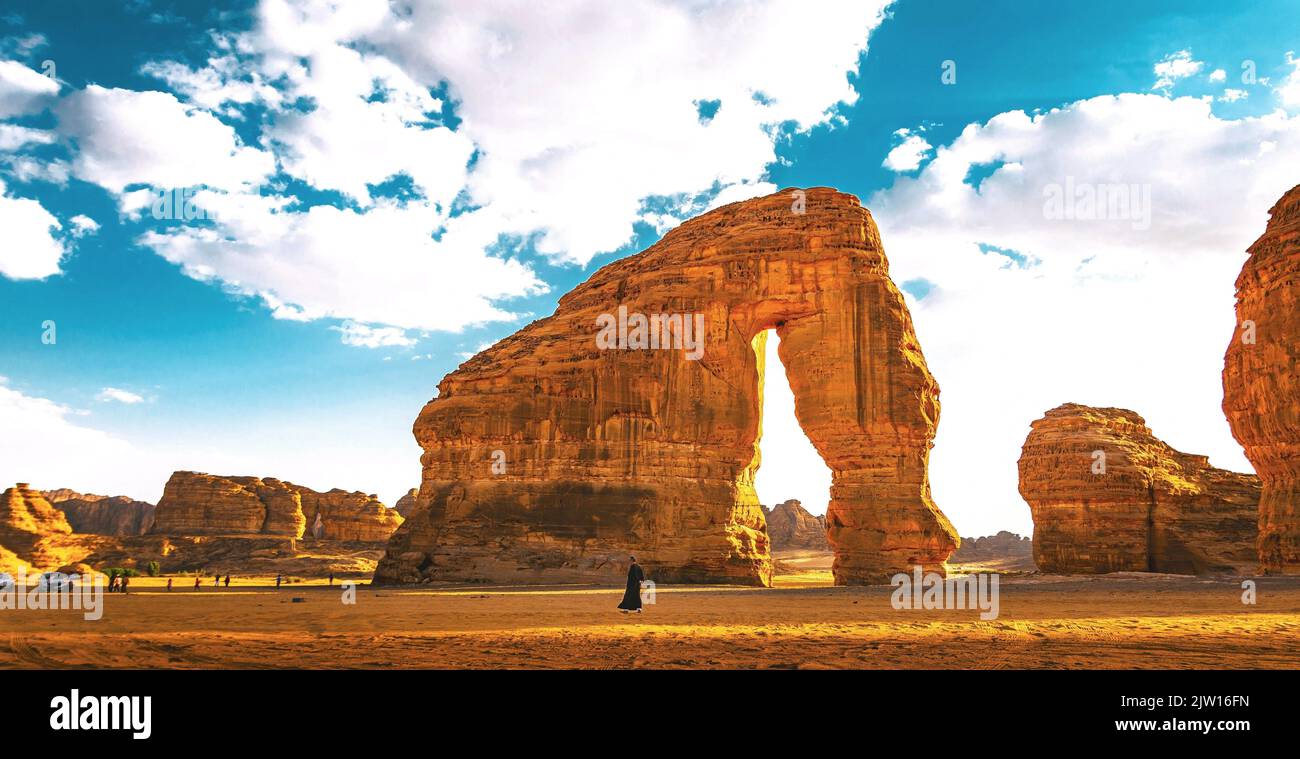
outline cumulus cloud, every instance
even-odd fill
[[[61,133],[75,141],[78,149],[71,168],[75,176],[119,194],[129,184],[147,184],[163,190],[201,185],[235,191],[251,188],[266,180],[275,168],[272,154],[242,144],[234,130],[204,110],[183,104],[173,94],[150,91],[142,92],[91,85],[64,98],[56,107]]]
[[[73,136],[91,146],[74,160],[73,171],[118,193],[131,182],[173,187],[201,183],[228,191],[205,194],[206,207],[221,208],[215,225],[150,232],[141,240],[189,274],[262,299],[282,319],[340,318],[370,329],[450,329],[517,316],[499,303],[546,289],[529,266],[501,256],[502,245],[525,241],[557,263],[581,264],[629,242],[638,220],[666,229],[694,209],[701,194],[718,204],[771,191],[764,175],[782,131],[829,123],[837,106],[857,100],[848,78],[888,2],[808,4],[791,0],[741,4],[582,1],[549,8],[500,2],[464,3],[452,11],[440,2],[413,2],[399,13],[382,0],[327,4],[298,0],[262,0],[254,30],[214,41],[215,52],[201,69],[163,60],[146,64],[144,71],[170,84],[187,104],[165,93],[86,92],[63,112]],[[139,129],[122,110],[159,110],[190,141],[206,146],[186,170],[162,171],[177,163],[128,140],[128,150],[113,153],[114,140]],[[264,177],[273,158],[284,175],[348,197],[347,207],[304,207],[292,197],[232,188]],[[253,102],[267,110],[260,149],[242,145],[217,117],[246,118]],[[389,180],[409,180],[409,192],[382,188]],[[122,197],[123,208],[140,210],[145,197]],[[711,119],[700,118],[699,103],[717,104]],[[656,198],[667,210],[649,215],[645,205]],[[219,157],[226,175],[207,169]]]
[[[10,60],[0,60],[0,119],[32,113],[43,109],[59,91],[59,85],[52,79],[16,61]]]
[[[1143,414],[1157,434],[1181,450],[1210,455],[1216,465],[1250,471],[1220,412],[1222,355],[1234,329],[1234,283],[1248,245],[1263,231],[1271,204],[1297,181],[1292,168],[1300,159],[1300,119],[1278,114],[1224,121],[1201,99],[1128,94],[1093,98],[1034,116],[1015,110],[969,126],[914,177],[902,176],[870,200],[897,281],[926,280],[934,286],[921,300],[908,296],[926,357],[943,390],[943,416],[933,457],[936,499],[966,535],[1014,524],[1029,529],[1028,513],[1017,492],[1014,460],[1032,421],[1063,401],[1126,407]]]
[[[143,396],[127,390],[113,387],[104,387],[96,396],[96,400],[102,402],[113,402],[131,405],[140,403],[145,400]]]
[[[1209,81],[1215,83],[1222,83],[1226,81],[1227,75],[1225,69],[1215,69],[1208,77]]]
[[[13,197],[7,193],[5,184],[0,180],[0,226],[4,239],[0,247],[0,274],[11,279],[42,279],[59,273],[61,260],[67,251],[57,235],[63,224],[37,200]]]
[[[882,165],[894,172],[910,172],[916,170],[930,155],[932,151],[932,145],[921,136],[906,129],[900,129],[894,135],[902,140],[887,155]]]
[[[1159,89],[1168,90],[1179,80],[1187,78],[1201,71],[1205,62],[1194,60],[1190,51],[1185,49],[1167,56],[1155,65],[1153,70],[1158,78],[1151,89]]]

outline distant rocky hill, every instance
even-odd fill
[[[767,518],[768,532],[772,550],[802,549],[809,550],[831,550],[826,534],[825,516],[814,516],[801,506],[800,500],[792,499],[781,503],[769,510],[766,506],[762,507]]]
[[[157,506],[152,533],[174,535],[277,535],[298,538],[308,536],[322,539],[373,542],[385,542],[403,520],[396,510],[388,508],[373,495],[336,489],[323,493],[289,482],[276,479],[244,476],[225,476],[179,471],[172,475]]]
[[[1033,547],[1031,538],[1006,531],[1000,531],[995,535],[976,538],[962,538],[961,545],[950,558],[949,562],[970,562],[995,560],[1032,558]]]
[[[74,533],[119,536],[144,535],[152,527],[156,505],[122,496],[105,496],[80,493],[64,488],[55,490],[43,491],[45,498],[64,513]]]

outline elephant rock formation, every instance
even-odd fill
[[[834,475],[827,521],[837,584],[885,583],[892,574],[920,565],[940,572],[959,538],[931,499],[927,462],[939,415],[938,388],[924,361],[904,299],[891,280],[876,225],[855,197],[826,188],[786,191],[718,208],[677,227],[644,252],[608,264],[559,300],[557,310],[476,355],[444,379],[413,425],[424,470],[414,512],[394,535],[374,577],[378,583],[460,580],[543,582],[620,578],[632,553],[657,582],[706,581],[770,585],[770,549],[753,483],[757,467],[766,330],[776,329],[800,424]]]

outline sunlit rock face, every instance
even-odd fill
[[[875,583],[917,565],[940,572],[958,537],[931,499],[926,467],[939,413],[938,387],[927,368],[902,296],[891,280],[878,232],[869,212],[851,195],[816,187],[730,204],[684,223],[649,249],[606,266],[560,300],[556,311],[480,353],[446,377],[413,425],[422,451],[423,477],[414,513],[394,535],[375,575],[376,582],[415,582],[437,579],[543,582],[620,578],[633,553],[657,582],[706,581],[770,585],[771,551],[753,484],[757,466],[766,329],[776,329],[800,424],[834,475],[827,521],[837,584]],[[644,327],[662,316],[682,326],[665,334]]]
[[[1300,185],[1285,194],[1273,208],[1264,234],[1249,248],[1249,255],[1236,282],[1237,328],[1225,355],[1223,409],[1234,434],[1264,484],[1259,509],[1258,556],[1262,572],[1300,575]]]
[[[156,509],[152,533],[176,535],[224,535],[257,534],[281,535],[297,538],[308,536],[324,539],[375,542],[386,541],[401,522],[401,516],[371,495],[335,489],[324,493],[273,478],[217,476],[192,472],[175,472],[169,480]]]
[[[1255,476],[1210,467],[1207,457],[1178,452],[1154,436],[1140,415],[1128,410],[1064,404],[1033,423],[1019,461],[1019,490],[1030,507],[1034,521],[1033,554],[1039,571],[1064,574],[1142,571],[1193,574],[1249,572],[1255,567],[1255,544],[1260,484]]]
[[[800,500],[792,499],[778,504],[769,511],[765,511],[771,548],[775,550],[795,549],[816,550],[829,550],[824,517],[815,516],[803,508]]]
[[[70,535],[72,530],[63,513],[53,506],[40,491],[33,489],[26,483],[19,483],[0,494],[0,572],[11,573],[37,568],[57,566],[60,558],[54,548],[49,545],[50,538]]]

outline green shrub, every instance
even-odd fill
[[[158,561],[150,561],[147,566],[147,574],[151,577],[158,577],[161,573],[160,565]]]

